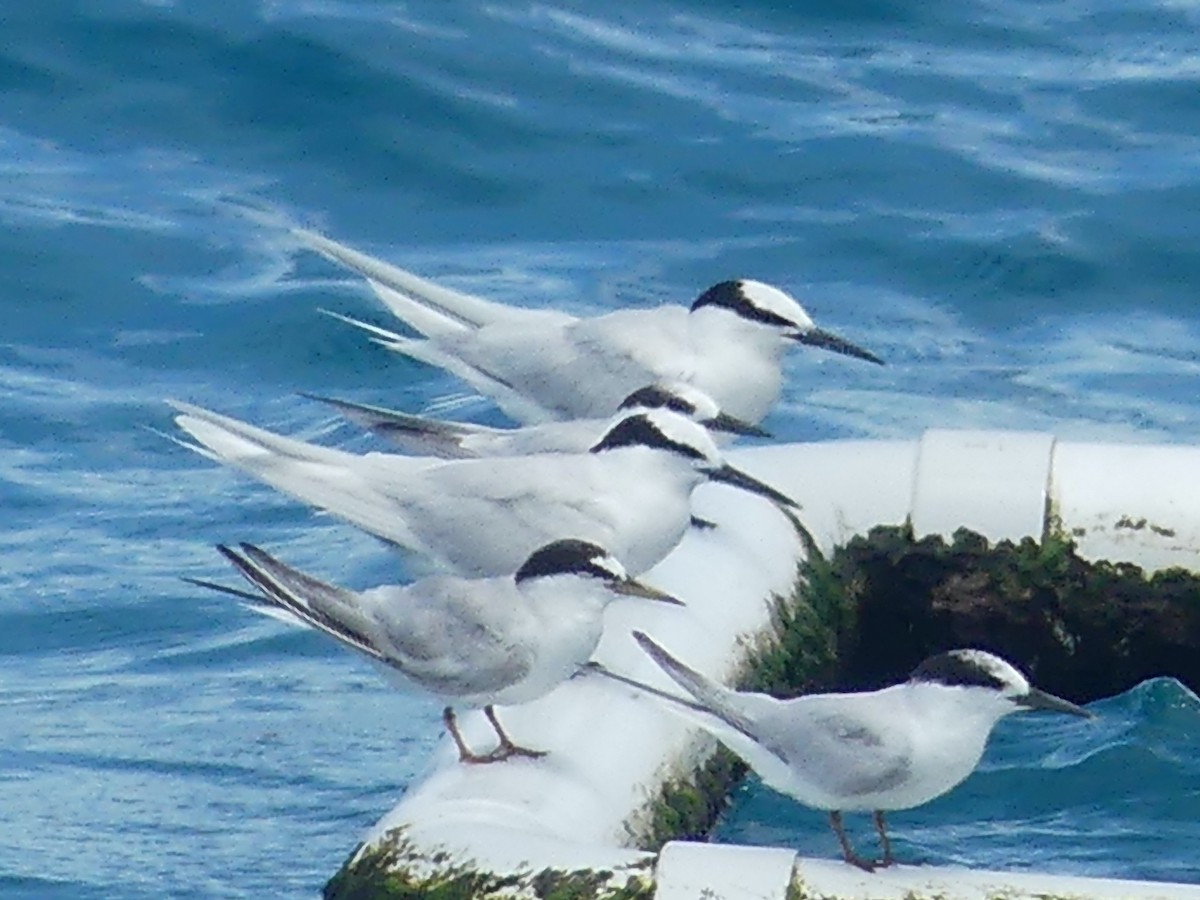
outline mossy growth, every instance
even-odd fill
[[[514,897],[527,897],[539,900],[651,900],[653,893],[649,862],[644,866],[631,866],[619,873],[611,870],[562,870],[547,868],[502,875],[493,874],[467,860],[453,859],[449,853],[416,849],[401,827],[389,833],[379,844],[360,854],[361,845],[337,874],[326,883],[323,893],[324,900],[497,900]]]
[[[854,610],[854,627],[841,630],[840,685],[846,689],[871,688],[897,680],[924,656],[952,647],[967,646],[991,650],[1021,666],[1041,687],[1082,702],[1121,692],[1148,678],[1163,675],[1175,676],[1194,690],[1200,689],[1200,577],[1177,568],[1148,575],[1136,565],[1082,560],[1069,536],[1053,532],[1043,540],[1003,541],[993,545],[979,535],[962,528],[948,541],[934,535],[917,540],[909,527],[879,527],[839,548],[831,559],[831,578],[842,585],[847,606]]]
[[[715,753],[690,776],[667,780],[660,787],[657,796],[650,802],[650,822],[636,838],[636,844],[639,849],[656,852],[671,840],[701,840],[707,835],[723,810],[734,787],[745,775],[746,767],[736,756],[723,747],[718,747]]]
[[[785,697],[826,689],[837,683],[841,673],[842,646],[856,628],[856,600],[835,564],[836,557],[827,560],[804,528],[796,523],[806,549],[806,559],[798,567],[796,585],[790,597],[776,596],[771,599],[771,626],[758,640],[747,657],[738,683],[740,688]]]

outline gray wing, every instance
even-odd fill
[[[816,696],[769,704],[752,704],[758,708],[743,708],[742,713],[752,721],[753,737],[764,747],[809,781],[837,795],[849,797],[866,796],[894,788],[905,781],[912,768],[912,747],[906,733],[895,729],[881,729],[876,721],[867,719],[862,713],[868,712],[846,695],[840,697]],[[756,695],[741,695],[747,699]]]
[[[293,497],[346,520],[372,534],[397,545],[423,551],[403,517],[402,485],[413,481],[413,474],[429,466],[431,461],[393,455],[371,454],[362,456],[289,438],[201,408],[176,401],[167,401],[177,409],[176,423],[199,443],[183,445],[207,457],[234,467]]]
[[[436,342],[443,351],[458,358],[499,385],[501,390],[535,399],[548,418],[560,420],[610,417],[630,392],[657,379],[657,375],[629,350],[636,345],[638,322],[624,322],[623,312],[601,317],[560,323],[536,329],[536,340],[531,340],[532,328],[507,326],[490,326],[468,334],[452,334]],[[497,389],[493,388],[490,395],[497,396]]]
[[[535,653],[529,642],[530,624],[506,578],[474,580],[441,577],[426,579],[404,595],[402,603],[393,603],[387,595],[374,596],[375,643],[383,652],[383,661],[433,693],[446,697],[484,696],[495,693],[523,679],[531,669]]]
[[[419,544],[463,574],[486,576],[514,573],[534,550],[552,540],[568,537],[594,541],[615,553],[613,513],[606,505],[595,474],[595,460],[589,455],[546,454],[538,457],[498,458],[449,462],[426,470],[419,491],[410,491],[406,500],[409,526],[419,538]]]
[[[845,797],[868,795],[902,784],[910,771],[911,746],[907,734],[899,729],[880,729],[880,718],[867,716],[879,706],[862,695],[818,695],[782,701],[764,694],[730,690],[685,665],[644,633],[635,631],[634,638],[660,667],[698,702],[689,712],[703,714],[696,720],[722,738],[769,782],[781,787],[795,776],[808,782],[819,792]]]

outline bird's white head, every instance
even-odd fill
[[[669,595],[631,578],[620,561],[603,548],[591,542],[575,539],[560,539],[536,549],[515,574],[514,579],[519,588],[552,584],[556,586],[555,594],[560,597],[569,595],[557,589],[563,579],[568,579],[602,588],[601,600],[608,601],[620,596],[631,596],[679,605],[683,604]]]
[[[770,437],[770,432],[723,412],[711,396],[699,388],[682,381],[672,381],[648,385],[633,392],[625,398],[619,406],[618,411],[633,410],[668,409],[681,414],[711,430],[743,435]]]
[[[782,493],[727,463],[712,438],[703,426],[672,410],[663,408],[632,412],[616,421],[602,439],[590,450],[595,454],[626,448],[642,448],[668,454],[670,458],[684,461],[704,479],[723,482],[766,497],[782,505],[798,508],[798,504]]]
[[[731,315],[760,333],[774,335],[782,342],[798,342],[883,365],[879,357],[833,333],[817,327],[801,304],[784,291],[762,282],[745,279],[720,282],[703,292],[691,305],[692,315]]]
[[[1010,663],[992,653],[975,649],[955,649],[926,658],[910,675],[910,684],[931,684],[961,691],[974,702],[992,710],[997,718],[1010,713],[1025,710],[1047,710],[1088,717],[1093,715],[1081,707],[1032,686],[1027,677]]]

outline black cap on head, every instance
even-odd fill
[[[594,453],[622,447],[640,446],[667,450],[680,454],[692,459],[705,459],[704,454],[696,448],[672,439],[662,432],[648,416],[639,414],[626,417],[617,423],[590,451]]]
[[[929,657],[914,669],[910,676],[910,680],[942,684],[948,686],[968,686],[981,687],[1003,690],[1011,685],[978,660],[974,655],[952,650]]]
[[[620,404],[619,409],[642,408],[666,408],[688,416],[694,416],[696,412],[695,405],[660,385],[648,385],[637,390],[626,397]]]
[[[743,319],[783,328],[796,328],[796,323],[777,313],[760,308],[751,302],[744,289],[742,281],[732,280],[719,283],[711,287],[699,296],[692,304],[691,312],[705,306],[716,306],[728,309]]]
[[[588,575],[614,581],[620,575],[605,563],[611,558],[608,552],[598,545],[578,539],[562,539],[536,549],[515,574],[515,581],[519,583],[528,579],[567,574]]]

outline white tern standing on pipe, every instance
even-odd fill
[[[179,412],[175,423],[199,443],[178,442],[208,458],[235,467],[301,501],[329,512],[390,543],[409,550],[462,576],[483,577],[512,573],[541,545],[566,535],[604,545],[634,575],[645,572],[673,550],[692,522],[690,499],[693,489],[707,480],[727,483],[795,508],[790,498],[726,463],[705,428],[668,409],[634,412],[617,421],[588,452],[447,461],[382,453],[355,454],[287,438],[196,406],[170,401]]]
[[[916,807],[946,793],[969,776],[978,765],[993,726],[1006,715],[1023,710],[1048,710],[1092,718],[1087,710],[1031,686],[1027,678],[1005,660],[983,650],[957,649],[926,658],[904,683],[872,692],[803,695],[789,700],[728,689],[683,664],[645,634],[633,632],[642,649],[690,696],[686,700],[596,666],[600,673],[668,701],[668,707],[706,729],[742,758],[768,786],[812,808],[827,811],[845,861],[868,871],[895,863],[882,813]],[[843,811],[871,812],[884,854],[879,861],[865,860],[854,852],[842,828]]]
[[[515,705],[538,699],[577,673],[593,653],[602,635],[602,615],[606,605],[620,597],[636,597],[681,605],[677,599],[630,578],[617,560],[594,544],[569,539],[556,541],[536,550],[514,575],[484,579],[435,576],[405,586],[389,585],[358,592],[327,584],[287,565],[253,545],[241,544],[240,552],[219,544],[218,549],[262,595],[255,595],[190,578],[193,583],[243,597],[287,614],[373,660],[386,677],[402,687],[416,686],[444,701],[443,720],[463,762],[495,762],[516,755],[537,757],[545,754],[515,744],[497,721],[493,705]],[[460,734],[453,709],[455,705],[483,709],[498,738],[498,747],[484,755],[471,751]]]
[[[881,358],[816,325],[801,305],[784,291],[755,280],[726,280],[707,289],[688,307],[667,304],[651,309],[629,309],[583,318],[555,311],[510,306],[454,291],[310,231],[295,229],[292,233],[309,248],[365,277],[387,309],[423,337],[407,337],[343,316],[336,316],[374,333],[384,346],[452,373],[495,402],[510,417],[523,424],[608,416],[629,393],[648,383],[683,380],[701,389],[729,414],[754,425],[765,416],[778,397],[782,381],[782,358],[788,349],[801,343],[880,364]]]
[[[512,456],[552,452],[584,453],[596,443],[613,424],[613,419],[582,419],[510,428],[498,428],[466,423],[449,422],[433,418],[408,414],[375,406],[310,394],[302,395],[332,406],[346,418],[398,445],[404,452],[453,459]],[[713,400],[697,388],[681,382],[645,386],[630,394],[620,405],[617,415],[636,410],[667,408],[686,416],[707,428],[715,439],[721,434],[769,437],[769,432],[723,413]]]

